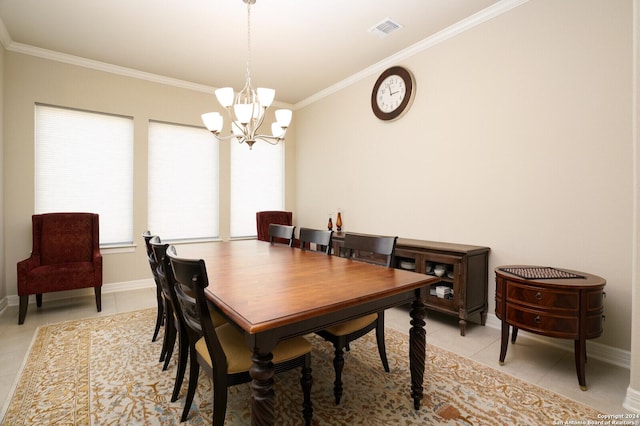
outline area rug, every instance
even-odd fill
[[[313,423],[317,425],[537,425],[572,424],[563,422],[598,420],[598,411],[500,372],[492,368],[431,345],[427,345],[424,393],[421,410],[415,411],[410,396],[410,375],[408,367],[408,335],[387,328],[386,340],[390,373],[385,373],[380,362],[373,333],[352,343],[350,352],[346,352],[343,376],[344,393],[340,406],[335,406],[333,398],[332,346],[314,336],[309,337],[313,345],[312,361],[313,377],[312,399],[314,411]],[[179,401],[169,402],[175,374],[175,353],[169,370],[163,371],[159,359],[161,339],[151,342],[156,310],[148,310],[43,326],[39,328],[3,420],[4,425],[178,425],[186,391],[186,381]],[[299,372],[295,370],[276,376],[276,425],[295,425],[303,423],[301,413],[302,394],[299,383]],[[250,387],[246,384],[230,388],[225,425],[250,425]],[[212,424],[211,382],[202,372],[187,425]]]

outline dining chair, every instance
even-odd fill
[[[152,338],[152,342],[155,342],[161,327],[164,323],[164,301],[162,289],[158,280],[156,270],[157,266],[150,243],[150,239],[154,237],[148,229],[142,235],[145,242],[147,256],[150,266],[156,287],[157,309],[157,314],[154,332]],[[161,355],[161,362],[165,358]]]
[[[270,243],[281,242],[285,243],[291,247],[293,247],[294,238],[295,226],[275,224],[271,223],[268,229]]]
[[[379,355],[385,371],[389,373],[389,368],[386,353],[384,331],[384,311],[375,313],[344,322],[315,333],[334,345],[335,352],[333,361],[335,373],[334,391],[335,403],[339,405],[343,391],[341,376],[344,364],[344,356],[343,349],[349,350],[350,343],[375,329]],[[382,267],[392,267],[397,237],[351,234],[345,234],[344,242],[339,254],[342,257],[350,258],[356,261],[361,261],[378,265]]]
[[[171,400],[173,403],[178,399],[181,387],[184,380],[189,354],[189,344],[188,329],[181,312],[181,306],[177,299],[175,291],[174,278],[171,264],[167,255],[167,250],[172,250],[175,255],[175,248],[167,244],[163,244],[158,237],[154,237],[150,242],[157,264],[157,274],[166,301],[167,311],[167,318],[171,318],[167,322],[171,324],[170,330],[164,333],[172,336],[170,344],[172,349],[174,347],[176,335],[178,340],[178,358],[176,375]],[[209,314],[213,323],[216,327],[225,323],[226,319],[216,312],[210,309]],[[188,394],[192,387],[195,393],[197,383],[197,377],[192,383],[190,379]],[[182,417],[188,416],[188,407]],[[170,358],[171,354],[167,357]]]
[[[301,227],[299,233],[300,249],[306,250],[321,251],[329,255],[332,250],[332,239],[333,231],[325,230],[320,230]]]
[[[209,315],[208,301],[203,290],[210,285],[204,260],[178,258],[174,248],[170,247],[167,251],[175,279],[174,283],[176,296],[181,308],[183,319],[188,329],[190,355],[190,368],[189,383],[196,380],[201,366],[213,382],[213,424],[220,426],[224,424],[227,401],[227,387],[252,381],[249,371],[252,365],[252,352],[246,347],[244,335],[232,324],[228,322],[216,328]],[[311,344],[303,337],[295,337],[278,343],[272,352],[273,356],[272,360],[276,374],[301,366],[301,384],[303,392],[303,415],[306,425],[311,425],[312,413],[311,394],[312,378],[310,365],[311,361]],[[195,389],[187,394],[182,420],[186,420]]]

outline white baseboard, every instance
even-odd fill
[[[152,278],[134,281],[115,283],[103,284],[101,293],[104,294],[148,288],[155,288],[155,283]],[[60,300],[90,295],[94,295],[94,290],[91,288],[46,293],[46,298],[49,300]],[[0,313],[9,306],[19,306],[19,295],[10,295],[0,300]],[[35,295],[31,295],[29,298],[29,303],[35,303]]]
[[[589,358],[597,359],[623,368],[630,369],[630,363],[631,353],[628,351],[602,344],[592,340],[587,340],[587,353]],[[573,353],[574,351],[574,342],[571,340],[546,337],[532,333],[527,333],[527,337],[555,347],[563,349]],[[501,320],[496,317],[495,314],[488,314],[487,319],[486,326],[497,329],[501,329]]]
[[[634,389],[628,386],[626,397],[623,403],[623,407],[628,410],[632,411],[636,413],[640,413],[640,391]]]

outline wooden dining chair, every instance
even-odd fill
[[[170,345],[174,348],[176,335],[178,340],[178,358],[176,375],[171,400],[173,403],[179,398],[179,394],[184,380],[189,354],[189,331],[187,325],[184,321],[180,306],[175,290],[175,282],[171,264],[166,252],[171,249],[175,255],[175,247],[161,243],[159,237],[154,237],[150,242],[155,259],[157,259],[157,274],[166,301],[168,322],[171,324],[171,329],[166,333],[172,336]],[[209,313],[211,320],[215,327],[219,326],[225,323],[226,319],[210,308]],[[188,393],[192,388],[194,393],[197,386],[197,377],[192,383],[190,379]],[[186,420],[188,413],[188,407],[186,407],[183,416]]]
[[[157,314],[154,332],[152,338],[152,342],[155,342],[161,327],[164,323],[164,301],[163,294],[156,272],[156,262],[151,248],[150,241],[153,236],[149,230],[147,230],[142,235],[145,242],[146,252],[156,287],[157,309]],[[164,347],[160,361],[164,360]]]
[[[385,371],[389,373],[389,367],[386,355],[384,332],[384,310],[339,324],[317,332],[317,334],[334,345],[335,352],[333,361],[335,373],[334,391],[335,403],[339,405],[343,391],[341,376],[344,364],[344,356],[343,349],[349,350],[350,343],[375,329],[379,355]],[[340,256],[378,265],[382,267],[392,267],[397,237],[393,237],[353,234],[346,234]]]
[[[308,250],[321,251],[329,255],[331,254],[332,248],[332,239],[333,231],[325,230],[320,230],[301,227],[299,233],[300,248],[304,250]]]
[[[174,283],[176,294],[184,321],[188,328],[190,359],[189,391],[186,398],[182,421],[186,420],[195,390],[191,388],[191,382],[196,381],[201,366],[213,382],[213,424],[219,426],[224,424],[227,401],[227,387],[252,381],[249,371],[252,365],[252,352],[246,347],[244,335],[230,322],[216,328],[210,318],[208,302],[204,292],[209,284],[206,267],[203,260],[178,258],[172,246],[167,251],[175,279]],[[312,413],[311,394],[312,378],[310,365],[311,361],[311,344],[303,337],[295,337],[278,343],[272,352],[273,356],[272,360],[276,374],[294,368],[301,367],[301,384],[303,392],[303,416],[306,425],[311,425]]]
[[[285,243],[292,247],[293,246],[294,238],[295,226],[275,224],[271,223],[268,229],[269,236],[269,240],[272,244],[280,241]]]

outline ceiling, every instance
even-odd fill
[[[31,0],[0,0],[0,40],[7,50],[28,52],[54,58],[58,56],[75,57],[209,87],[231,86],[238,91],[244,83],[247,60],[247,5],[241,0],[59,0],[53,1]],[[254,86],[275,88],[277,101],[296,104],[389,58],[393,55],[497,3],[509,1],[487,0],[258,0],[251,8],[251,75]],[[387,18],[401,24],[402,28],[384,37],[373,34],[368,30]]]

